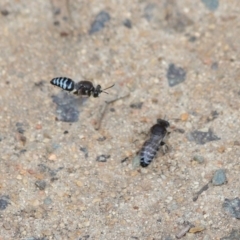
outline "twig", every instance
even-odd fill
[[[97,116],[97,121],[95,125],[95,130],[99,130],[101,125],[102,120],[104,116],[108,105],[116,101],[124,98],[129,96],[131,94],[129,93],[125,94],[127,95],[122,96],[118,96],[115,98],[111,100],[107,101],[106,100],[100,109]]]

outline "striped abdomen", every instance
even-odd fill
[[[143,146],[139,153],[140,159],[140,164],[142,167],[146,167],[151,163],[153,159],[156,155],[158,150],[159,150],[160,145],[163,138],[160,136],[156,135],[152,135],[149,140],[146,141]]]
[[[51,84],[59,87],[67,91],[73,91],[74,89],[74,81],[72,79],[64,77],[56,77],[58,78],[53,78],[50,82]]]

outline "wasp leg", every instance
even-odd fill
[[[73,93],[73,94],[81,96],[83,96],[83,86],[79,86],[81,87],[77,87]]]
[[[160,145],[162,148],[161,147],[163,154],[165,154],[169,151],[169,147],[163,140],[160,144]]]

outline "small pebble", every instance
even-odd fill
[[[211,66],[212,71],[213,70],[217,70],[219,66],[218,67],[218,62],[213,62]]]
[[[207,119],[206,122],[209,122],[215,120],[219,115],[220,114],[216,111],[212,111],[210,115]]]
[[[91,26],[91,29],[89,30],[89,34],[92,34],[102,30],[105,26],[105,23],[109,21],[110,20],[110,16],[108,12],[104,11],[101,11],[96,17],[94,21]]]
[[[84,154],[85,158],[88,158],[88,149],[84,147],[80,147],[80,152],[81,150]]]
[[[40,190],[44,190],[46,187],[46,182],[43,180],[37,180],[35,183],[35,184]]]
[[[199,155],[194,155],[193,158],[193,160],[199,163],[200,164],[202,164],[204,161],[204,157]]]
[[[20,122],[18,122],[16,123],[17,131],[21,134],[23,134],[25,132],[24,127],[23,129],[24,124]]]
[[[102,155],[97,156],[96,161],[101,162],[106,162],[109,157],[110,159],[110,155],[106,155],[102,154]]]
[[[128,19],[127,19],[123,21],[123,25],[128,28],[131,29],[132,28],[132,24],[130,20]]]
[[[11,224],[9,222],[5,222],[4,221],[3,226],[6,230],[10,230],[11,228]]]
[[[132,165],[133,169],[134,169],[140,166],[140,157],[141,156],[137,155],[133,158],[132,163]]]
[[[19,139],[22,143],[23,146],[25,146],[27,139],[24,135],[20,134],[19,135]]]
[[[233,217],[239,219],[240,219],[240,199],[238,198],[234,198],[236,199],[225,199],[225,200],[222,207],[223,207],[223,209]]]
[[[214,175],[212,179],[212,184],[216,186],[222,185],[223,184],[227,182],[226,174],[224,169],[221,169],[217,170],[214,174]]]
[[[211,11],[214,11],[218,8],[219,4],[219,0],[201,0],[205,6],[207,8]]]
[[[222,138],[220,138],[214,134],[212,130],[210,129],[209,128],[208,132],[198,131],[198,130],[191,132],[188,136],[188,140],[191,141],[195,141],[197,144],[201,144],[202,145],[208,142],[213,141],[219,140]]]
[[[186,235],[187,231],[188,232],[192,225],[190,224],[186,226],[176,235],[177,240],[178,239],[179,239]]]
[[[143,102],[137,102],[139,103],[134,103],[130,104],[130,107],[136,109],[141,109],[143,104]]]
[[[175,64],[171,63],[170,65],[169,63],[169,67],[167,72],[167,76],[168,82],[170,87],[172,87],[181,83],[185,81],[186,77],[186,72],[183,68],[179,67],[176,67]]]
[[[189,231],[189,233],[197,233],[203,231],[205,228],[202,226],[195,226],[197,227],[192,227]]]
[[[196,36],[190,36],[188,40],[190,41],[188,42],[194,42],[198,39],[197,38]]]
[[[181,121],[187,121],[189,117],[189,114],[188,113],[184,113],[182,114],[181,115]]]
[[[78,180],[77,179],[76,184],[78,187],[82,187],[83,186],[83,182]]]
[[[42,129],[42,125],[40,124],[38,124],[34,127],[38,130]]]
[[[52,199],[49,197],[48,197],[44,199],[44,204],[46,205],[50,205],[52,203]]]
[[[1,9],[1,13],[4,17],[5,16],[9,15],[9,11],[5,9],[3,9],[2,11]]]
[[[57,159],[56,155],[54,154],[50,154],[48,158],[48,159],[52,161],[56,161]]]
[[[103,137],[100,137],[96,140],[99,141],[101,142],[106,140],[107,139],[104,135]]]
[[[9,197],[5,195],[4,195],[0,197],[0,210],[5,210],[9,204]]]

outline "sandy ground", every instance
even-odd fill
[[[32,240],[69,239],[80,240],[103,239],[123,239],[172,240],[177,238],[202,240],[223,239],[240,239],[240,220],[228,213],[223,206],[226,198],[230,200],[240,198],[240,143],[239,139],[240,127],[240,4],[238,0],[220,1],[218,5],[209,6],[208,1],[172,0],[106,1],[85,1],[1,0],[0,7],[0,77],[0,144],[1,148],[0,163],[0,240],[17,239]],[[149,130],[159,117],[170,121],[172,131],[169,137],[167,154],[160,153],[147,168],[133,167],[133,160],[148,136]],[[109,94],[101,93],[99,98],[83,98],[69,94],[50,84],[50,79],[61,76],[69,77],[77,81],[86,79],[105,88],[115,83],[114,87],[107,90]],[[217,170],[222,170],[219,183],[213,184],[212,179]],[[98,127],[102,111],[104,113],[101,123]],[[118,100],[108,104],[113,98]]]

